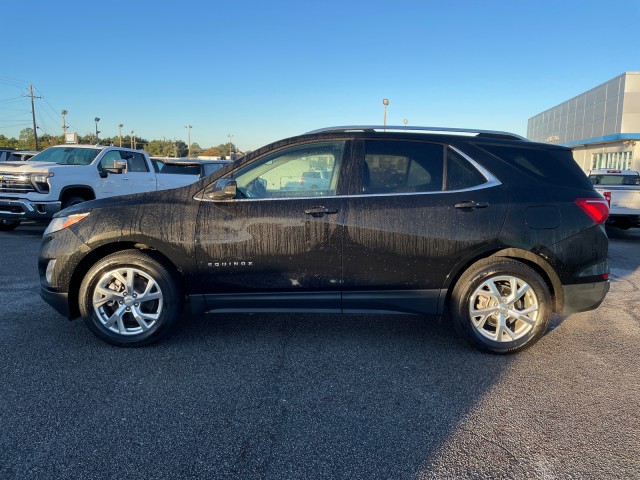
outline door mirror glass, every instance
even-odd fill
[[[115,160],[113,166],[114,170],[116,170],[118,174],[119,173],[126,173],[128,166],[127,160]]]
[[[204,195],[208,198],[215,201],[231,200],[236,198],[237,190],[237,184],[235,180],[223,178],[212,184],[205,190]]]

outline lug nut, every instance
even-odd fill
[[[126,307],[126,311],[130,311],[132,309],[130,307]]]

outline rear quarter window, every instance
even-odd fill
[[[560,149],[552,149],[517,147],[498,145],[477,145],[482,149],[506,162],[519,171],[544,183],[573,188],[588,189],[593,189],[591,182],[574,160],[570,150]]]

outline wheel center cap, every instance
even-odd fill
[[[124,298],[124,304],[128,307],[130,307],[134,305],[135,300],[130,296],[128,296]]]
[[[507,313],[508,309],[509,308],[505,305],[501,304],[498,309],[500,313]]]

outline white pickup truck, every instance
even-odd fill
[[[0,230],[13,230],[24,220],[47,221],[59,210],[81,202],[93,199],[180,187],[193,183],[199,179],[199,175],[179,174],[161,174],[157,172],[147,154],[137,150],[108,146],[66,145],[52,147],[45,150],[26,162],[0,162]]]
[[[623,229],[628,229],[632,227],[640,227],[640,172],[631,170],[590,170],[589,177],[594,185],[595,190],[602,194],[609,203],[610,207],[610,213],[607,220],[607,224]]]

